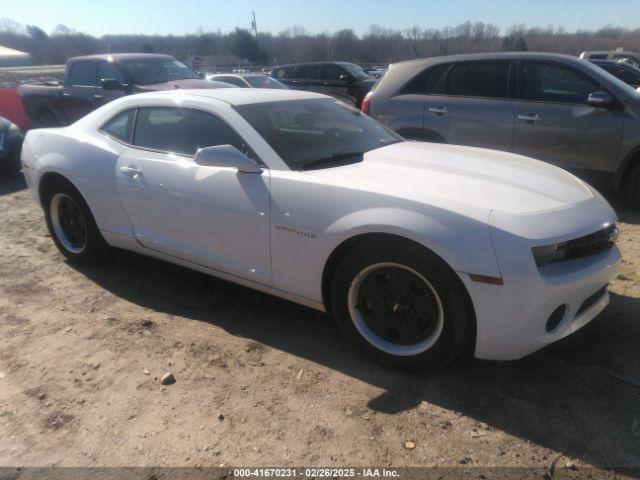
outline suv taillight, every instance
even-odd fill
[[[361,106],[361,111],[366,114],[369,114],[369,108],[371,92],[370,92],[365,95],[365,96],[362,101]]]

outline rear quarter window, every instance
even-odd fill
[[[445,94],[445,87],[446,73],[450,66],[450,64],[443,64],[430,67],[416,75],[412,80],[403,87],[401,93],[406,94]]]
[[[134,109],[120,113],[107,122],[101,129],[105,133],[123,142],[127,143],[131,143],[131,136],[133,125]]]

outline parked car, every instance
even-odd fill
[[[640,67],[640,53],[632,52],[621,50],[617,50],[615,51],[586,51],[581,53],[579,58],[587,60],[604,60],[619,61],[631,64],[636,67]]]
[[[593,63],[621,80],[636,89],[640,86],[640,69],[628,63],[609,60],[589,60]]]
[[[628,85],[591,63],[571,56],[539,53],[498,53],[449,56],[415,60],[394,64],[363,103],[364,111],[407,138],[482,147],[513,152],[546,161],[579,174],[597,183],[604,183],[626,191],[632,201],[640,207],[640,93]]]
[[[365,95],[376,84],[376,79],[372,77],[356,64],[344,62],[315,62],[286,65],[275,67],[272,72],[272,76],[292,89],[312,91],[327,94],[348,102],[359,107]]]
[[[284,89],[288,89],[288,87],[281,82],[267,75],[261,74],[242,74],[224,73],[222,74],[209,74],[206,76],[207,80],[211,80],[219,82],[223,82],[229,84],[242,88],[261,88]]]
[[[71,262],[92,262],[107,245],[124,248],[191,268],[334,314],[343,332],[365,351],[384,363],[411,368],[446,362],[468,347],[479,359],[517,359],[576,331],[600,312],[610,300],[606,285],[615,275],[620,255],[614,244],[616,213],[596,191],[560,168],[516,155],[482,149],[406,141],[350,105],[316,93],[282,90],[220,89],[196,92],[156,92],[118,99],[67,128],[34,130],[27,134],[22,156],[27,182],[42,207],[54,243]]]
[[[377,68],[366,70],[367,74],[369,74],[372,78],[377,79],[381,78],[387,72],[388,68],[387,67],[383,67],[381,68]]]
[[[68,125],[98,107],[123,96],[148,91],[182,89],[212,88],[231,87],[231,85],[204,80],[193,70],[169,55],[133,53],[83,56],[70,58],[67,62],[64,82],[58,84],[50,82],[42,85],[22,85],[18,87],[18,92],[25,110],[34,127],[44,127]]]
[[[4,117],[0,117],[0,173],[12,173],[17,172],[21,169],[20,152],[23,140],[23,136],[18,126],[13,123]]]

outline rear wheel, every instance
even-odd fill
[[[71,261],[82,264],[92,263],[103,254],[107,246],[95,223],[94,219],[85,201],[76,189],[66,182],[57,181],[46,189],[45,196],[43,200],[46,221],[49,232],[60,252]]]
[[[636,209],[640,209],[640,163],[638,163],[631,171],[628,176],[626,182],[626,191],[627,197],[632,206]]]
[[[470,330],[465,296],[461,286],[448,266],[437,257],[414,243],[395,240],[372,240],[360,245],[347,254],[338,267],[332,282],[331,296],[333,311],[343,333],[365,352],[380,362],[396,367],[416,369],[440,365],[453,359],[464,349]]]

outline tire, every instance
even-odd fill
[[[637,210],[640,210],[640,163],[633,167],[629,174],[627,178],[625,187],[626,193],[627,198],[632,207]]]
[[[47,228],[58,250],[70,261],[77,264],[92,264],[101,258],[108,248],[105,241],[100,233],[90,209],[78,191],[69,183],[61,180],[57,180],[47,188],[44,194],[43,203]]]
[[[11,175],[14,175],[21,171],[22,167],[18,154],[16,154],[11,157],[7,159],[5,159],[4,163],[0,164],[0,173]]]
[[[36,128],[52,128],[61,126],[56,116],[51,112],[47,110],[43,110],[45,111],[40,112],[37,117],[35,123]]]
[[[451,269],[439,258],[422,247],[411,242],[394,239],[375,239],[359,244],[347,253],[337,268],[331,283],[331,305],[338,324],[343,334],[376,361],[392,367],[413,370],[419,370],[444,365],[457,357],[466,346],[472,329],[463,287]]]

